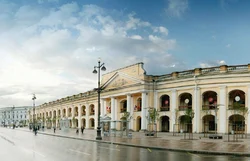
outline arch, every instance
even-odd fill
[[[139,97],[138,99],[137,97],[136,103],[134,109],[136,111],[141,111],[142,101],[141,97]]]
[[[108,101],[107,104],[106,111],[107,113],[111,113],[111,101]]]
[[[63,117],[66,117],[66,109],[64,108],[62,112]]]
[[[170,109],[170,99],[169,95],[165,95],[167,94],[163,95],[160,97],[160,102],[161,108],[160,106],[160,111],[169,111]]]
[[[71,117],[72,115],[72,108],[70,108],[72,107],[68,108],[68,117]]]
[[[74,108],[74,116],[78,116],[78,107],[76,105]]]
[[[95,115],[95,108],[94,104],[91,104],[89,107],[90,111],[89,109],[89,115]]]
[[[127,100],[122,100],[120,103],[120,112],[123,113],[127,111]]]
[[[82,126],[86,128],[86,119],[84,118],[82,118],[81,121]]]
[[[202,123],[203,127],[202,128],[204,133],[209,133],[215,131],[216,133],[217,129],[217,125],[215,123],[215,116],[214,116],[210,114],[208,115],[203,116],[202,121],[203,119],[203,125]]]
[[[69,119],[69,128],[73,127],[72,126],[72,121],[73,120]]]
[[[186,115],[183,115],[179,117],[179,120],[180,130],[184,132],[192,132],[192,118],[191,117]]]
[[[85,116],[86,114],[86,106],[84,104],[82,107],[82,116]]]
[[[94,128],[95,126],[95,122],[94,118],[90,118],[89,122],[89,126],[90,128]]]
[[[241,90],[235,89],[237,90],[233,90],[229,92],[229,104],[228,106],[230,110],[237,109],[243,107],[245,107],[245,92]]]
[[[235,115],[231,115],[229,118],[229,132],[233,130],[233,131],[238,132],[244,132],[246,128],[245,127],[245,117],[239,114],[233,114]]]
[[[61,111],[62,110],[58,109],[58,116],[61,116]]]
[[[140,131],[141,129],[141,117],[139,115],[136,119],[136,131]]]
[[[78,119],[76,118],[74,123],[74,127],[78,128]]]
[[[189,93],[183,93],[179,95],[179,102],[180,100],[179,105],[179,110],[182,111],[186,110],[187,109],[192,109],[192,95]]]
[[[202,109],[205,110],[211,109],[215,109],[215,108],[217,104],[217,93],[214,91],[207,91],[203,93],[202,96],[203,96],[202,101]]]
[[[160,118],[161,122],[161,131],[164,132],[169,132],[170,126],[169,127],[170,123],[169,120],[170,120],[168,116],[163,116]]]
[[[53,111],[53,116],[56,117],[56,110]]]

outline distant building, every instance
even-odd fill
[[[12,125],[13,125],[13,123],[18,126],[18,125],[23,126],[23,125],[27,125],[27,121],[29,120],[28,110],[32,107],[28,106],[22,106],[20,107],[8,107],[0,108],[0,118],[1,124],[2,126],[7,125],[5,126]]]

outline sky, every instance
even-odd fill
[[[92,74],[93,68],[97,63],[99,57],[108,70],[100,74],[140,62],[144,62],[144,67],[148,74],[153,75],[168,74],[172,72],[204,67],[218,66],[223,64],[232,65],[248,64],[250,59],[250,0],[244,0],[83,0],[74,1],[60,0],[0,0],[0,107],[32,105],[32,93],[37,94],[36,105],[76,94],[82,93],[97,87],[97,75]]]

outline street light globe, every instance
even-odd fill
[[[106,71],[106,67],[104,65],[101,69],[102,71]]]

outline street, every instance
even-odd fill
[[[233,161],[237,160],[246,161],[250,160],[250,158],[244,157],[226,156],[212,155],[196,154],[177,152],[149,149],[117,145],[113,144],[100,143],[91,141],[85,141],[81,140],[64,138],[39,134],[36,136],[31,132],[21,131],[17,129],[0,128],[0,143],[1,147],[0,152],[1,160],[6,161],[86,161],[97,161],[107,161],[111,160],[116,161],[122,161],[124,160],[135,161],[139,160],[144,161],[160,160],[177,161],[189,161],[193,160],[198,161],[208,161],[212,160],[217,161]]]

